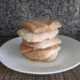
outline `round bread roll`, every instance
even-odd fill
[[[22,37],[22,39],[23,39],[28,42],[42,42],[42,41],[47,39],[51,39],[55,37],[57,36],[55,35],[57,35],[59,31],[56,29],[52,30],[54,31],[49,31],[38,33],[33,33],[26,29],[20,29],[22,30],[18,30],[17,33],[18,35]]]
[[[23,53],[24,58],[28,59],[32,61],[43,62],[49,62],[55,60],[56,60],[57,56],[58,56],[58,52],[55,52],[54,54],[49,57],[45,59],[34,59],[27,56],[25,55],[27,54]]]
[[[34,42],[26,42],[24,39],[23,42],[24,44],[30,47],[37,49],[42,49],[55,45],[61,44],[61,40],[58,38],[55,38],[51,39],[45,40],[41,42],[32,43]]]
[[[38,18],[34,20],[26,20],[21,22],[21,26],[26,29],[27,29],[32,32],[35,33],[41,33],[42,32],[54,30],[56,27],[56,29],[61,27],[61,23],[60,22],[56,20],[52,20],[47,18]]]
[[[36,59],[43,60],[50,57],[52,55],[60,50],[60,47],[57,45],[55,45],[45,49],[35,49],[34,51],[34,49],[27,46],[22,43],[20,49],[23,54],[25,54],[25,56],[31,59]],[[30,49],[29,50],[29,48],[30,48]]]

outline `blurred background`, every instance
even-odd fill
[[[21,28],[20,23],[21,21],[29,19],[34,19],[40,17],[47,17],[47,18],[59,20],[62,24],[62,28],[60,30],[60,34],[63,35],[69,36],[78,40],[80,40],[80,0],[0,0],[0,37],[15,37],[17,36],[16,31]]]

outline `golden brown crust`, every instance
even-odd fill
[[[54,37],[60,32],[56,29],[55,29],[52,31],[48,31],[40,33],[35,34],[37,33],[33,33],[26,29],[21,29],[17,31],[17,34],[22,37],[22,38],[28,42],[42,42],[43,40],[55,38]]]
[[[55,52],[54,54],[49,57],[45,59],[33,59],[25,55],[25,53],[23,53],[23,57],[29,60],[37,62],[50,62],[56,59],[58,55],[58,52]]]
[[[29,46],[25,46],[22,42],[21,51],[21,52],[25,54],[25,56],[26,56],[32,59],[38,59],[42,60],[48,58],[49,57],[60,50],[60,47],[56,45],[54,46],[48,47],[50,48],[42,49],[35,49],[35,50],[32,48],[27,47]],[[54,55],[54,57],[55,57],[55,56]]]
[[[44,52],[44,50],[57,49],[58,47],[58,45],[54,45],[50,47],[43,49],[35,49],[24,44],[24,42],[22,42],[20,46],[20,50],[22,53],[26,52],[35,51],[39,51],[43,50]]]
[[[33,48],[27,46],[22,42],[20,46],[20,51],[23,53],[28,52],[33,50]]]
[[[41,32],[54,30],[56,28],[60,28],[61,26],[60,22],[59,22],[55,20],[51,20],[46,18],[39,18],[35,20],[28,20],[21,22],[21,26],[29,30],[34,33],[40,33]]]
[[[37,18],[36,21],[46,24],[50,27],[55,28],[60,28],[61,27],[61,23],[59,21],[55,20],[51,20],[47,18]]]
[[[42,24],[36,21],[32,20],[29,20],[21,22],[21,26],[29,30],[34,33],[38,33],[48,30],[49,28],[46,24]]]
[[[42,41],[43,42],[28,42],[24,40],[23,41],[24,44],[30,47],[32,47],[36,49],[42,49],[55,45],[61,44],[61,40],[59,38],[55,37],[55,38]]]
[[[41,61],[46,62],[50,62],[54,60],[56,60],[56,59],[58,56],[58,52],[55,52],[54,54],[47,58]]]

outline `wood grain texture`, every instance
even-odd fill
[[[11,70],[6,67],[1,63],[0,64],[0,80],[80,80],[80,66],[77,67],[71,70],[61,73],[56,74],[44,75],[34,75],[21,73]],[[11,37],[0,37],[0,46],[5,42],[13,38]]]
[[[11,70],[6,67],[1,63],[0,64],[0,80],[80,80],[80,66],[77,67],[71,70],[61,73],[56,74],[44,75],[33,75],[29,74],[21,73]]]
[[[79,40],[80,40],[80,0],[0,0],[0,36],[16,36],[17,34],[16,35],[16,30],[20,29],[21,28],[20,23],[22,21],[28,19],[32,19],[40,17],[45,17],[58,20],[62,23],[62,28],[60,30],[60,34],[70,36]]]

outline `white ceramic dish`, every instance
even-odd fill
[[[78,42],[78,41],[68,37],[63,36],[59,36],[62,41],[62,44],[60,45],[61,47],[61,51],[59,53],[58,58],[54,61],[46,63],[44,62],[33,62],[28,60],[23,57],[21,52],[20,51],[20,44],[22,40],[20,37],[15,38],[7,42],[3,45],[1,46],[0,51],[0,61],[7,67],[13,70],[24,73],[37,74],[47,74],[58,73],[66,71],[71,69],[79,65],[80,63],[80,42]]]

